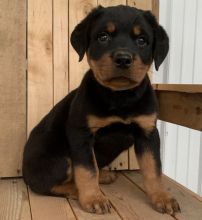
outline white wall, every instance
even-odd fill
[[[180,83],[187,84],[185,83],[202,84],[202,4],[202,0],[160,0],[160,22],[166,30],[170,39],[170,51],[166,59],[158,72],[155,72],[154,77],[154,83]],[[202,195],[202,136],[201,132],[168,123],[159,123],[162,145],[162,150],[163,172],[167,175],[194,191]]]

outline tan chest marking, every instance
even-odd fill
[[[94,115],[88,115],[87,117],[88,125],[91,131],[94,133],[101,128],[108,126],[114,123],[122,123],[127,125],[134,123],[138,124],[143,130],[147,133],[151,132],[155,126],[157,115],[158,114],[154,113],[150,115],[144,115],[132,117],[129,117],[125,119],[121,118],[117,116],[103,117],[98,117]]]

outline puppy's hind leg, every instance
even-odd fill
[[[75,184],[73,180],[72,163],[70,159],[67,159],[68,164],[69,164],[66,174],[67,174],[67,178],[66,179],[63,183],[55,185],[51,188],[51,194],[53,194],[57,196],[63,196],[70,199],[78,199],[78,193]]]
[[[53,195],[67,197],[65,198],[72,199],[78,199],[78,193],[75,185],[73,181],[69,182],[66,182],[62,184],[56,185],[53,187],[52,186],[51,192]]]

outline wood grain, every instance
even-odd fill
[[[44,196],[38,195],[29,190],[29,195],[31,208],[32,216],[32,220],[76,220],[76,219],[68,202],[65,198],[53,197],[48,196]]]
[[[88,66],[86,59],[86,55],[84,58],[80,63],[78,62],[79,58],[78,54],[75,51],[69,41],[69,89],[70,91],[76,88],[80,83],[85,73],[89,68],[89,64]],[[93,8],[97,6],[97,0],[73,0],[69,1],[69,19],[70,17],[69,24],[69,38],[76,25],[89,13],[92,9]]]
[[[68,81],[69,77],[68,68],[68,18],[68,1],[66,0],[54,0],[53,3],[53,52],[54,58],[53,62],[54,80],[54,104],[55,104],[63,98],[68,92]]]
[[[104,193],[110,200],[115,207],[122,219],[127,220],[153,219],[158,220],[163,220],[161,219],[169,220],[173,219],[173,218],[167,215],[163,215],[153,210],[145,193],[142,191],[130,181],[125,177],[121,175],[119,175],[117,180],[112,184],[108,185],[102,185],[101,189],[102,189]]]
[[[1,197],[0,202],[0,219],[5,220],[31,220],[31,216],[29,202],[26,185],[24,184],[22,179],[11,179],[9,180],[0,180],[0,193]]]
[[[112,0],[114,1],[108,0],[98,0],[98,4],[104,6],[102,7],[106,7],[118,5],[126,5],[126,0]]]
[[[132,146],[131,148],[130,146],[129,153],[129,170],[135,170],[139,169],[139,165],[137,159],[134,148],[134,146]]]
[[[0,177],[16,176],[20,175],[22,150],[26,139],[26,0],[10,0],[9,2],[6,0],[1,0],[0,3],[0,75],[0,145]]]
[[[191,193],[183,187],[173,181],[169,180],[170,179],[165,176],[164,175],[163,182],[166,188],[178,201],[180,205],[181,209],[181,213],[179,214],[177,214],[176,219],[181,220],[198,220],[201,218],[202,214],[202,202],[198,200],[196,194],[194,196],[194,193]],[[127,177],[133,182],[139,186],[143,191],[144,189],[142,180],[142,176],[137,172],[124,172]]]
[[[78,203],[78,201],[74,200],[69,200],[69,201],[74,212],[76,216],[77,220],[106,220],[106,219],[109,220],[121,220],[121,219],[117,213],[114,209],[115,208],[111,208],[111,213],[102,215],[87,213],[88,212],[83,211]]]
[[[186,93],[202,93],[202,85],[198,84],[154,84],[152,85],[155,90],[166,91],[185,92]]]
[[[28,134],[31,130],[53,106],[53,68],[52,33],[52,0],[29,0],[28,9],[28,80],[28,107],[27,111],[28,117]]]
[[[156,91],[159,104],[159,113],[158,118],[161,120],[173,123],[184,126],[201,131],[202,131],[202,93],[188,93],[184,92],[164,91]]]
[[[132,7],[137,7],[138,9],[147,10],[152,10],[152,0],[127,0],[127,5],[131,6]]]

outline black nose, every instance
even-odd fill
[[[113,60],[117,67],[125,69],[123,68],[129,68],[131,66],[132,62],[133,59],[131,54],[127,52],[118,52],[113,55]]]

